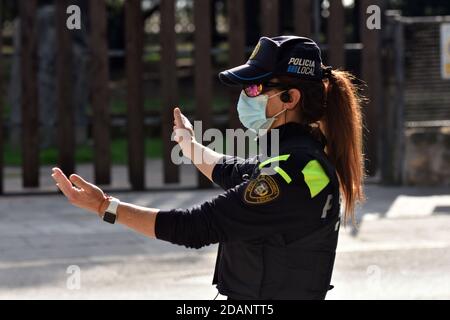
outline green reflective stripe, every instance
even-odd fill
[[[277,166],[277,167],[274,168],[274,171],[278,173],[289,185],[292,181],[291,177],[281,168]]]
[[[313,160],[308,163],[302,171],[306,183],[310,191],[312,199],[316,196],[330,183],[330,179],[329,179],[319,161]]]
[[[269,164],[274,162],[287,161],[289,159],[290,155],[282,155],[284,156],[280,156],[269,159],[263,162],[259,165],[259,169],[261,169]]]

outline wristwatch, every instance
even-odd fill
[[[117,217],[117,210],[120,203],[121,202],[117,199],[112,197],[109,197],[108,200],[109,200],[109,204],[103,216],[103,221],[107,222],[111,224],[115,224]]]

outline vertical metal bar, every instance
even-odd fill
[[[70,30],[66,26],[67,15],[66,11],[69,4],[69,0],[60,0],[56,2],[57,49],[56,54],[56,63],[57,75],[56,80],[57,102],[58,135],[57,140],[59,153],[58,154],[58,166],[67,174],[72,174],[75,170],[75,141],[74,118],[74,107],[72,104],[72,58],[71,47],[72,47]]]
[[[328,57],[329,65],[330,65],[336,68],[340,67],[343,68],[345,67],[345,47],[344,49],[345,41],[345,13],[343,5],[341,0],[330,1],[330,15],[328,19],[328,42],[329,46]]]
[[[3,51],[2,47],[3,43],[3,15],[4,5],[3,0],[0,0],[0,196],[4,191],[4,133],[4,123],[3,119],[4,115],[4,109],[3,86],[2,82],[3,78],[3,54],[2,56]]]
[[[143,102],[142,77],[143,65],[142,59],[143,51],[143,19],[141,9],[141,0],[126,0],[125,5],[126,43],[126,65],[127,93],[128,141],[128,162],[130,182],[133,190],[143,190],[145,187],[145,166],[144,143],[144,125],[143,121],[144,117]]]
[[[319,42],[320,38],[321,24],[321,5],[322,1],[320,0],[310,0],[313,1],[312,4],[313,14],[312,12],[313,18],[313,27],[312,38],[317,42]]]
[[[381,124],[381,131],[380,138],[382,142],[380,145],[381,152],[380,159],[380,168],[383,183],[394,185],[401,185],[404,180],[404,155],[405,151],[404,134],[404,66],[404,26],[401,20],[401,15],[399,11],[389,11],[386,15],[386,20],[383,27],[383,45],[386,53],[383,60],[383,64],[386,71],[383,75],[383,94],[382,111],[384,118]]]
[[[103,0],[89,1],[90,8],[91,34],[91,43],[90,43],[92,55],[91,64],[91,90],[93,113],[93,118],[94,158],[94,162],[95,180],[96,184],[111,184],[111,158],[110,143],[111,145],[110,130],[109,95],[109,70],[107,32],[107,21],[106,2]]]
[[[269,37],[277,36],[279,32],[279,0],[261,0],[260,4],[261,6],[261,18],[262,24],[261,22],[262,35]]]
[[[312,0],[294,0],[294,18],[295,24],[294,26],[295,32],[298,36],[311,37],[312,33],[311,24],[312,26]]]
[[[381,68],[380,45],[380,30],[369,30],[366,23],[368,16],[366,12],[369,5],[378,5],[381,7],[381,0],[361,0],[360,15],[361,19],[360,28],[361,41],[363,45],[362,58],[362,78],[367,84],[367,94],[369,101],[364,112],[365,116],[365,123],[368,133],[366,144],[366,148],[367,162],[366,167],[369,175],[375,175],[377,171],[379,161],[378,157],[379,137],[378,123],[379,119],[381,86]]]
[[[229,18],[229,61],[230,67],[234,67],[244,63],[246,54],[245,53],[245,11],[244,0],[228,0],[227,2]],[[229,124],[230,128],[236,128],[240,127],[240,122],[237,113],[236,104],[237,102],[238,90],[230,89],[230,101],[229,116],[230,114]]]
[[[22,125],[22,173],[24,187],[39,187],[39,137],[38,104],[37,73],[37,39],[36,16],[36,0],[20,0],[20,8],[21,26],[20,39],[21,55],[20,59],[21,65],[21,103]]]
[[[175,144],[171,139],[173,128],[173,107],[177,105],[179,97],[178,92],[177,61],[177,55],[175,25],[175,0],[165,0],[161,2],[160,10],[161,12],[161,69],[162,99],[163,103],[162,108],[162,128],[163,150],[164,174],[164,181],[167,183],[175,183],[179,182],[179,167],[175,165],[171,159],[171,152]]]
[[[194,6],[195,40],[195,90],[196,112],[196,118],[202,121],[202,127],[204,131],[212,127],[212,116],[213,112],[212,99],[212,82],[211,75],[212,71],[211,54],[211,24],[209,20],[204,18],[211,16],[211,0],[195,0]],[[198,184],[200,188],[207,188],[211,187],[211,182],[204,175],[199,172],[198,175]]]

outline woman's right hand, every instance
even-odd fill
[[[173,129],[175,133],[175,138],[174,136],[175,141],[179,144],[185,156],[189,157],[191,149],[192,144],[195,140],[195,136],[192,124],[191,123],[186,116],[183,115],[180,109],[177,106],[174,110],[174,124]]]

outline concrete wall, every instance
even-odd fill
[[[409,185],[423,185],[428,186],[432,185],[441,186],[450,186],[450,127],[429,127],[427,128],[410,128],[406,130],[406,141],[404,175],[404,182]]]

